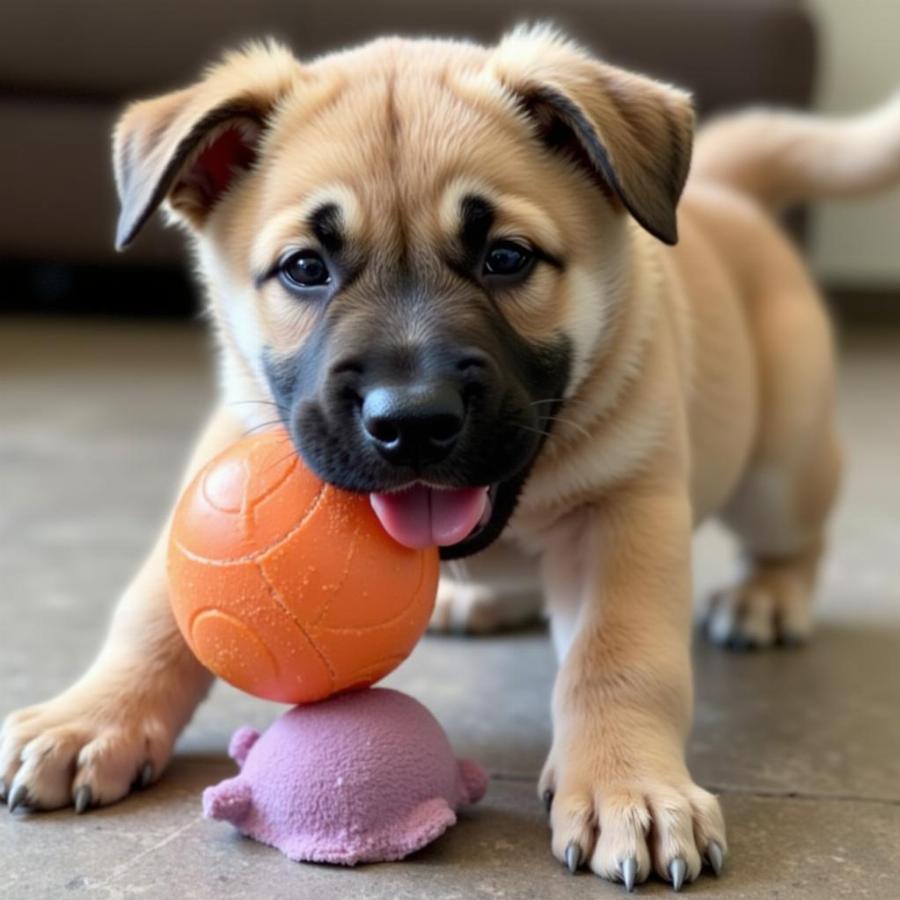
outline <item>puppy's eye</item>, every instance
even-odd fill
[[[484,265],[484,276],[506,277],[524,274],[533,263],[535,258],[534,252],[528,247],[511,240],[501,240],[496,242],[489,248]]]
[[[325,261],[317,252],[309,250],[303,250],[289,254],[281,263],[278,271],[279,277],[284,285],[290,290],[313,288],[329,284],[331,280],[331,274]]]

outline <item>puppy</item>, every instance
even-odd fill
[[[190,232],[219,344],[222,400],[195,451],[187,474],[249,429],[282,420],[307,463],[328,482],[367,494],[388,533],[409,546],[439,543],[446,560],[480,555],[457,566],[441,587],[442,617],[479,628],[521,614],[503,587],[520,599],[541,578],[560,666],[552,701],[554,736],[538,789],[550,808],[553,855],[573,871],[581,866],[631,887],[654,871],[678,889],[708,865],[718,873],[728,848],[718,800],[693,782],[683,759],[691,718],[691,531],[696,522],[718,513],[740,539],[748,560],[744,577],[712,601],[707,631],[719,643],[760,646],[805,640],[810,631],[810,597],[840,470],[833,407],[833,355],[829,325],[809,274],[770,216],[784,203],[874,189],[900,176],[900,103],[849,124],[763,111],[725,119],[700,133],[689,185],[693,122],[690,98],[679,90],[604,64],[548,29],[516,30],[493,49],[453,42],[386,39],[304,64],[273,43],[230,54],[193,87],[129,107],[116,129],[114,155],[121,205],[117,245],[126,246],[161,204]],[[85,676],[57,698],[8,716],[0,745],[0,775],[9,808],[109,805],[162,774],[177,739],[211,680],[181,640],[167,603],[164,533],[116,610],[107,643]]]

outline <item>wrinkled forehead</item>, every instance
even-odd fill
[[[393,248],[398,252],[473,238],[476,230],[531,240],[550,253],[559,254],[565,239],[548,200],[559,175],[514,107],[486,85],[453,83],[447,76],[393,72],[359,82],[333,81],[293,97],[275,121],[267,145],[253,262],[256,267],[270,263],[272,254],[309,236],[328,248],[327,240]]]

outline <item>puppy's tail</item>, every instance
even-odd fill
[[[899,91],[888,102],[866,114],[844,119],[832,119],[808,114],[762,109],[754,109],[713,120],[698,133],[693,158],[692,177],[725,183],[753,197],[774,211],[808,201],[856,197],[876,192],[900,181],[900,95]]]

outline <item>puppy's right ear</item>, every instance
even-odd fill
[[[516,29],[500,43],[493,56],[493,71],[504,87],[511,93],[547,148],[580,166],[631,214],[642,227],[668,245],[677,243],[677,205],[689,172],[694,118],[690,96],[676,88],[601,62],[551,28],[540,26]]]
[[[117,250],[126,247],[164,200],[174,215],[199,229],[212,209],[235,181],[253,164],[266,120],[280,99],[291,89],[302,72],[300,64],[288,50],[271,42],[253,45],[228,55],[195,86],[129,106],[114,129],[114,171],[121,206],[116,237]]]

